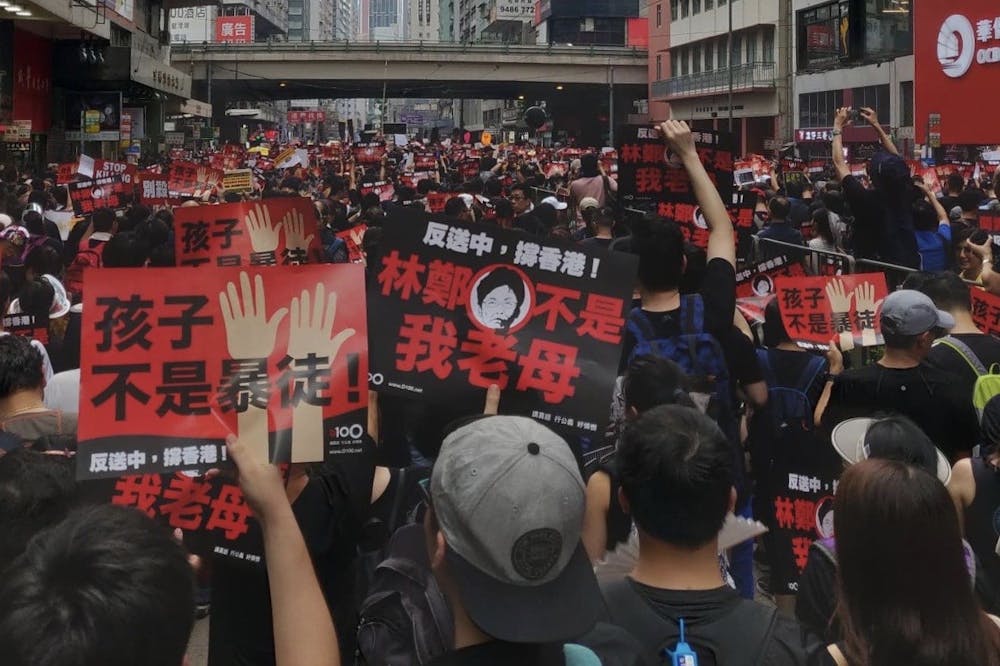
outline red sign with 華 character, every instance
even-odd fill
[[[580,454],[599,444],[609,417],[610,400],[620,358],[624,324],[630,306],[636,268],[635,256],[549,240],[533,239],[495,226],[438,221],[441,217],[403,209],[392,214],[385,222],[379,265],[371,267],[378,279],[370,305],[372,314],[373,388],[414,396],[474,413],[491,383],[502,388],[501,411],[537,418],[562,434]]]
[[[261,202],[216,205],[190,206],[175,209],[175,252],[178,266],[200,266],[206,264],[220,266],[295,265],[318,262],[321,255],[321,243],[315,209],[309,199],[297,197],[267,199]]]
[[[1000,336],[1000,297],[990,293],[979,287],[971,287],[970,292],[973,318],[978,328],[991,335]]]
[[[121,209],[130,204],[123,200],[123,195],[132,194],[132,186],[125,184],[120,176],[116,176],[97,180],[77,181],[67,185],[74,213],[78,216],[88,215],[101,208]]]
[[[351,453],[366,431],[367,346],[363,268],[351,265],[270,268],[194,268],[98,270],[88,274],[84,307],[77,477],[83,479],[207,469],[223,461],[225,436],[235,433],[261,458],[281,462],[309,462]]]
[[[651,126],[627,125],[621,131],[622,142],[619,148],[618,189],[619,197],[628,204],[648,202],[666,202],[676,204],[697,204],[689,176],[679,157],[668,150],[658,131]],[[694,131],[693,135],[698,153],[710,177],[716,186],[724,202],[732,201],[733,181],[733,139],[731,134],[712,131]]]
[[[879,318],[880,306],[889,293],[884,273],[872,273],[837,276],[795,277],[778,277],[775,281],[776,292],[784,326],[792,340],[802,347],[816,349],[826,349],[832,339],[837,338],[840,346],[845,351],[857,346],[869,347],[883,344]]]
[[[915,110],[914,123],[917,143],[928,143],[927,133],[937,134],[943,144],[988,144],[997,142],[997,129],[989,114],[969,113],[968,99],[979,99],[985,90],[992,90],[1000,73],[1000,21],[1000,11],[995,0],[964,0],[960,3],[940,2],[920,2],[913,12],[913,49],[915,62],[914,93]]]
[[[736,289],[737,298],[760,297],[775,295],[775,280],[780,277],[803,277],[807,274],[801,262],[791,260],[787,255],[780,255],[746,268],[737,272],[736,277],[737,284]]]
[[[224,175],[224,170],[207,167],[190,162],[174,161],[171,166],[168,177],[170,189],[173,195],[186,197],[199,198],[221,186]]]

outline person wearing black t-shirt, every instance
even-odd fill
[[[876,364],[844,371],[842,354],[835,339],[831,341],[828,358],[830,364],[829,377],[816,410],[816,422],[832,427],[848,418],[870,416],[876,412],[897,413],[911,418],[952,461],[968,452],[976,443],[978,430],[970,394],[964,393],[950,374],[929,366],[924,362],[939,330],[952,330],[956,322],[951,315],[936,308],[930,298],[920,292],[909,290],[892,292],[884,301],[881,314],[881,327],[885,342],[885,354]]]
[[[986,374],[992,365],[1000,362],[1000,339],[985,333],[977,327],[972,317],[969,285],[954,273],[941,272],[932,274],[914,274],[905,281],[904,288],[915,289],[929,296],[937,308],[951,314],[956,321],[949,336],[936,340],[926,360],[928,366],[949,373],[965,395],[971,400],[975,383],[981,374]]]
[[[603,586],[608,621],[626,629],[638,640],[649,663],[658,663],[663,649],[674,649],[679,637],[679,620],[684,619],[687,643],[694,649],[702,666],[758,663],[779,666],[809,663],[810,657],[823,649],[823,643],[792,620],[776,614],[776,610],[746,599],[724,584],[718,564],[718,535],[727,514],[736,506],[735,471],[728,440],[710,418],[695,409],[671,405],[652,408],[630,424],[618,452],[623,507],[630,512],[638,528],[639,559],[629,577]]]

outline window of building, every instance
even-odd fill
[[[912,127],[914,124],[914,85],[913,81],[905,81],[900,83],[900,126],[905,127]]]
[[[679,69],[680,63],[679,54],[672,52],[670,62],[671,60],[671,77],[676,78],[680,76]]]
[[[882,85],[862,87],[853,89],[853,98],[852,107],[857,108],[868,107],[874,109],[882,122],[888,122],[891,117],[890,100],[890,87],[887,83]]]
[[[774,44],[774,34],[773,30],[769,28],[765,28],[762,37],[761,61],[765,63],[775,63]]]
[[[743,37],[739,34],[734,34],[732,38],[732,52],[730,58],[731,63],[733,67],[739,67],[743,62]]]
[[[689,53],[687,49],[681,49],[681,61],[680,72],[681,76],[686,76],[689,72]]]
[[[702,60],[702,46],[698,44],[693,47],[691,59],[692,61],[692,74],[698,74],[701,72]]]
[[[798,32],[798,71],[829,69],[849,59],[851,23],[850,0],[838,0],[799,12],[796,23]]]
[[[656,26],[661,28],[662,24],[662,4],[656,4]]]
[[[679,0],[670,0],[670,15],[671,21],[676,21],[678,17],[679,7]]]
[[[680,18],[687,18],[690,13],[690,0],[680,0],[681,9],[680,10]]]
[[[720,69],[724,69],[728,67],[727,38],[723,38],[717,42],[717,56],[718,66]]]
[[[701,0],[692,0],[692,15],[697,14],[701,12]]]
[[[746,42],[747,56],[746,60],[748,64],[755,64],[757,61],[757,35],[754,31],[746,35]]]
[[[657,53],[655,63],[655,80],[662,80],[662,55],[658,54]]]
[[[708,72],[713,70],[713,62],[715,49],[715,45],[711,42],[705,43],[704,54],[704,70]]]
[[[864,51],[866,60],[877,60],[911,54],[913,41],[911,3],[905,3],[898,0],[864,0],[865,17],[878,17],[874,21],[870,18],[864,23]],[[947,0],[938,0],[943,3]]]
[[[706,11],[713,9],[714,4],[713,0],[704,0],[704,7]]]
[[[799,94],[799,128],[832,127],[837,108],[844,106],[843,90],[838,90]]]

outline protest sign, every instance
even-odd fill
[[[148,206],[164,206],[169,204],[170,198],[169,182],[167,176],[159,174],[147,172],[143,172],[139,174],[139,197],[142,202]]]
[[[430,213],[443,213],[445,209],[447,202],[458,195],[456,193],[446,192],[439,192],[431,191],[427,193],[427,208]]]
[[[434,171],[437,167],[437,158],[434,152],[418,152],[414,154],[413,167],[415,171]]]
[[[77,173],[87,179],[92,180],[100,180],[119,176],[125,184],[130,185],[134,183],[138,170],[136,166],[125,162],[118,162],[99,159],[90,159],[83,155],[78,164]]]
[[[380,164],[386,153],[386,145],[383,143],[360,143],[352,145],[352,154],[357,165],[373,165]]]
[[[395,189],[392,182],[384,181],[376,181],[378,182],[362,183],[360,187],[360,192],[362,196],[369,194],[376,194],[381,202],[391,201],[395,194]]]
[[[241,193],[253,192],[254,186],[254,181],[252,169],[238,169],[234,170],[226,171],[223,177],[222,185],[224,190]]]
[[[608,420],[610,399],[620,358],[624,324],[630,305],[636,269],[635,256],[560,242],[525,238],[522,234],[487,225],[441,222],[416,211],[400,210],[386,220],[375,289],[370,304],[372,314],[373,388],[414,396],[474,412],[486,389],[496,383],[503,392],[501,411],[537,418],[562,434],[582,453],[599,443]]]
[[[74,213],[79,216],[88,215],[100,208],[110,208],[115,209],[124,208],[127,204],[123,202],[122,195],[131,194],[132,187],[124,183],[121,176],[116,176],[97,180],[88,180],[72,182],[67,185]]]
[[[365,431],[367,349],[363,270],[355,265],[252,268],[190,268],[98,270],[88,274],[83,319],[78,465],[78,479],[207,469],[225,460],[224,441],[231,432],[243,437],[259,457],[281,462],[306,462],[353,453]]]
[[[770,479],[768,486],[774,494],[770,509],[773,513],[766,522],[771,530],[766,542],[771,560],[772,591],[776,594],[797,594],[798,580],[807,563],[810,547],[815,539],[833,537],[833,502],[838,483],[837,477],[842,467],[839,457],[834,453],[827,440],[824,447],[802,445],[814,455],[794,455],[790,460],[777,453],[771,469],[767,473]]]
[[[973,319],[978,328],[991,335],[1000,336],[1000,297],[990,293],[981,288],[973,287],[970,290]]]
[[[618,185],[619,197],[628,204],[647,202],[663,202],[693,204],[697,203],[689,176],[679,157],[668,150],[659,132],[649,126],[629,125],[622,129],[622,143],[618,149],[619,157]],[[724,202],[732,201],[733,183],[733,140],[730,134],[712,131],[693,131],[696,148],[710,178],[717,188]]]
[[[224,177],[224,172],[221,170],[195,164],[190,162],[174,161],[171,165],[168,178],[170,191],[179,195],[188,197],[199,198],[220,185]]]
[[[347,247],[349,260],[352,263],[360,263],[364,261],[364,255],[362,247],[363,238],[367,229],[367,224],[359,224],[352,228],[337,233],[336,236],[344,241]]]
[[[754,212],[756,207],[758,196],[754,191],[741,191],[734,194],[734,202],[728,209],[736,234],[736,256],[738,261],[747,259],[753,254],[754,242],[754,235],[757,230],[755,223]],[[707,248],[707,235],[705,240]]]
[[[736,298],[759,297],[775,295],[775,280],[780,277],[804,277],[806,273],[801,262],[793,260],[786,255],[779,255],[751,267],[744,268],[736,273]]]
[[[1000,248],[1000,214],[991,212],[981,212],[979,216],[979,228],[984,231],[988,232],[991,238],[994,249]]]
[[[784,326],[792,340],[802,347],[816,349],[826,349],[832,338],[838,337],[841,348],[846,350],[858,346],[875,346],[883,342],[877,311],[888,293],[885,275],[881,273],[838,276],[794,277],[779,277],[775,279],[778,300]]]
[[[28,338],[34,339],[45,345],[49,344],[48,327],[48,319],[39,320],[32,315],[19,313],[17,314],[7,314],[2,317],[2,330],[6,333]]]
[[[175,250],[178,266],[195,266],[213,264],[218,266],[293,265],[317,262],[321,254],[315,209],[309,199],[297,197],[267,199],[262,202],[183,207],[175,209]]]

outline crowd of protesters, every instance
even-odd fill
[[[880,132],[882,148],[868,163],[867,178],[850,172],[841,141],[851,110],[836,113],[829,176],[792,183],[777,173],[756,184],[755,242],[750,256],[737,256],[730,214],[703,166],[687,124],[668,120],[656,129],[688,174],[709,232],[707,248],[692,247],[675,221],[625,208],[612,170],[599,152],[582,150],[561,170],[544,171],[532,149],[483,149],[476,173],[464,173],[443,157],[415,184],[402,176],[412,148],[390,149],[381,163],[357,167],[345,152],[333,170],[268,171],[255,194],[215,191],[188,205],[306,196],[315,202],[324,262],[350,261],[343,232],[366,225],[359,249],[369,268],[378,266],[384,219],[402,208],[428,210],[437,195],[449,195],[440,214],[452,221],[494,224],[529,235],[638,255],[634,308],[627,320],[606,457],[582,467],[566,442],[539,421],[503,414],[504,394],[491,386],[481,414],[456,413],[446,405],[372,393],[369,408],[370,463],[364,474],[349,473],[335,461],[281,472],[249,455],[247,443],[232,437],[227,444],[243,492],[261,526],[266,568],[235,567],[218,557],[193,558],[176,538],[135,509],[92,504],[74,474],[81,353],[81,303],[88,271],[174,265],[174,215],[127,199],[119,210],[97,209],[63,233],[50,214],[72,210],[53,173],[24,174],[0,182],[0,312],[48,322],[41,340],[0,332],[0,661],[13,666],[182,665],[196,615],[210,614],[209,665],[416,664],[607,664],[917,666],[1000,666],[1000,505],[1000,398],[985,395],[981,380],[1000,359],[1000,341],[975,326],[970,290],[1000,291],[988,235],[977,227],[980,212],[996,209],[999,180],[950,178],[939,193],[915,178],[870,108],[860,116]],[[834,339],[825,353],[802,350],[785,329],[776,299],[765,305],[760,340],[737,310],[736,268],[789,251],[799,247],[806,272],[817,272],[817,251],[882,262],[904,272],[878,310],[886,350],[876,362],[860,366]],[[778,556],[769,535],[723,547],[719,532],[737,515],[775,528],[773,471],[789,459],[831,459],[841,467],[829,537],[813,544],[793,595],[770,589],[767,572]],[[695,335],[719,351],[711,409],[705,409],[704,387],[659,345]],[[797,439],[777,430],[774,401],[791,390],[809,405],[808,424]],[[395,185],[391,201],[361,187],[371,181]],[[628,554],[628,564],[617,574],[609,566]]]

